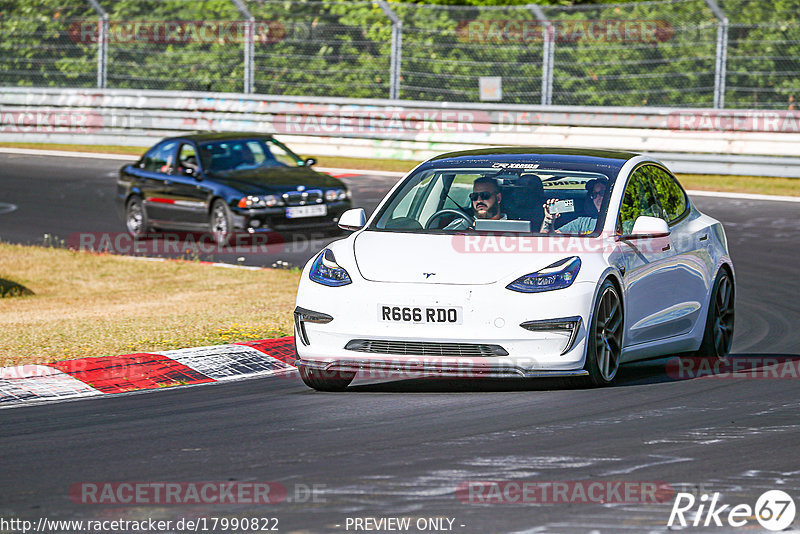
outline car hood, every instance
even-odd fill
[[[357,235],[353,243],[356,262],[360,273],[367,280],[381,282],[481,285],[517,277],[534,272],[573,254],[561,252],[532,252],[542,250],[541,243],[548,237],[486,236],[451,235],[364,231]],[[528,241],[520,247],[520,239]],[[480,242],[472,241],[464,241],[471,238]]]
[[[318,172],[306,167],[273,167],[269,168],[235,171],[228,173],[219,173],[213,174],[213,179],[218,182],[234,188],[246,193],[266,193],[295,189],[300,184],[307,188],[324,187],[344,187],[343,183],[338,179],[326,174]]]

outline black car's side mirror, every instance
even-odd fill
[[[317,162],[318,161],[314,158],[308,158],[304,160],[304,165],[308,167],[315,165]]]

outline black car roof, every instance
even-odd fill
[[[183,135],[173,137],[173,139],[185,139],[192,140],[198,142],[232,140],[242,139],[263,138],[271,139],[273,135],[264,133],[250,132],[201,132]]]

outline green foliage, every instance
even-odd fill
[[[553,104],[562,105],[671,106],[711,106],[713,97],[718,22],[703,0],[655,1],[628,3],[549,0],[540,4],[557,29],[554,60]],[[401,99],[478,101],[480,76],[501,76],[505,103],[538,104],[541,100],[543,31],[525,0],[430,0],[426,2],[393,0],[390,4],[402,21]],[[318,0],[314,1],[247,0],[247,6],[258,23],[254,48],[256,93],[342,97],[388,98],[392,24],[375,1]],[[238,92],[243,91],[243,17],[231,0],[99,0],[109,15],[108,88],[125,88]],[[0,85],[95,87],[97,82],[97,14],[85,0],[0,0]],[[730,19],[726,99],[728,107],[794,109],[800,94],[800,0],[719,0]],[[190,26],[210,25],[212,38],[163,39],[168,23],[181,26],[180,35],[190,35]],[[614,28],[643,29],[644,34],[621,37]]]

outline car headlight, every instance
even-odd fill
[[[271,207],[284,204],[282,200],[279,196],[273,195],[249,195],[239,200],[238,207],[243,208],[256,208]]]
[[[565,288],[571,285],[576,278],[581,265],[581,260],[575,256],[564,259],[550,265],[536,272],[528,274],[519,278],[506,286],[506,288],[515,291],[526,293],[541,292]]]
[[[339,200],[343,200],[348,198],[347,192],[343,189],[331,189],[325,191],[325,200],[328,202],[333,202]]]
[[[325,249],[316,259],[312,265],[310,272],[310,279],[323,285],[335,287],[346,285],[351,283],[351,279],[347,271],[336,263],[333,252],[329,249]]]

